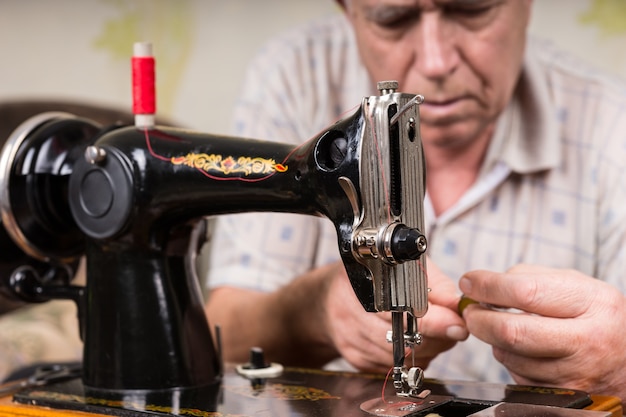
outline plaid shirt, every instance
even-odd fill
[[[447,275],[456,280],[466,271],[480,268],[501,271],[520,263],[575,269],[626,290],[626,129],[626,87],[618,81],[601,74],[541,41],[533,40],[528,45],[522,75],[513,100],[501,116],[477,181],[454,206],[436,217],[427,196],[425,203],[426,230],[429,241],[428,255]],[[295,143],[307,140],[336,120],[341,114],[360,104],[363,97],[377,94],[359,58],[351,31],[343,16],[336,16],[290,32],[269,42],[251,63],[235,113],[235,135]],[[213,242],[215,249],[209,262],[208,288],[226,285],[272,291],[309,269],[339,259],[335,232],[330,220],[294,214],[254,213],[218,217]],[[490,346],[472,337],[436,358],[427,369],[427,377],[498,382],[511,382],[508,372],[493,358]]]

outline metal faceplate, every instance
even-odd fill
[[[419,105],[423,100],[423,96],[393,92],[385,95],[364,98],[363,106],[365,118],[360,162],[361,194],[361,219],[354,232],[353,249],[358,260],[369,268],[372,274],[376,310],[408,312],[415,317],[421,317],[427,312],[427,284],[425,258],[398,263],[391,251],[391,237],[395,228],[402,225],[424,232],[423,204],[425,193],[425,164],[419,128]]]

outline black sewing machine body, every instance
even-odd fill
[[[76,165],[70,183],[70,205],[80,227],[90,236],[85,250],[87,262],[87,293],[91,295],[85,311],[85,384],[117,390],[134,389],[162,389],[166,387],[199,387],[214,384],[220,375],[219,355],[213,346],[196,278],[190,274],[186,259],[194,226],[203,215],[236,212],[240,207],[249,205],[253,211],[292,211],[310,214],[333,209],[332,205],[316,206],[310,194],[321,185],[308,177],[311,145],[295,150],[286,145],[255,141],[235,141],[231,138],[203,136],[185,131],[157,128],[147,131],[127,127],[107,134],[97,141],[98,149],[106,153],[105,160],[93,164],[81,159]],[[126,320],[111,320],[111,312],[115,312]],[[111,369],[110,361],[121,365],[120,369]],[[110,285],[113,276],[118,285]]]
[[[220,368],[219,357],[211,337],[196,278],[190,273],[186,259],[196,225],[204,216],[243,211],[280,211],[333,216],[342,224],[352,224],[352,210],[346,198],[336,198],[341,191],[331,169],[319,165],[325,138],[347,129],[358,130],[358,117],[344,122],[299,148],[285,144],[209,135],[166,127],[140,129],[133,126],[101,128],[90,121],[67,114],[47,114],[38,117],[20,130],[10,158],[6,158],[5,192],[12,218],[4,220],[28,256],[13,258],[7,269],[29,265],[18,275],[9,270],[4,277],[16,293],[29,301],[70,295],[78,303],[84,344],[84,380],[87,386],[108,391],[176,389],[180,387],[202,387],[219,382]],[[41,275],[57,275],[74,267],[77,257],[85,255],[88,281],[84,290],[62,285],[41,285]],[[358,161],[353,157],[340,173],[355,178]],[[2,243],[19,253],[14,244],[6,238]],[[89,151],[100,153],[89,157]]]
[[[410,103],[414,96],[394,92],[383,105],[368,97],[354,114],[341,120],[301,146],[251,139],[217,136],[168,127],[102,126],[66,113],[48,113],[35,116],[16,129],[3,148],[0,161],[0,173],[3,244],[22,256],[7,258],[3,264],[3,293],[32,303],[54,298],[72,298],[78,305],[84,347],[84,385],[96,391],[125,393],[129,390],[193,390],[219,382],[220,364],[204,312],[197,280],[191,275],[188,258],[196,226],[206,216],[247,211],[278,211],[324,216],[335,223],[341,255],[356,293],[366,310],[415,310],[396,287],[394,297],[376,295],[378,287],[390,291],[389,279],[381,280],[382,273],[395,275],[396,263],[415,257],[403,237],[397,242],[387,241],[386,263],[381,267],[366,258],[379,248],[366,246],[377,239],[361,239],[362,247],[354,241],[358,225],[372,224],[373,215],[362,208],[376,202],[375,211],[393,226],[386,239],[411,228],[404,225],[400,189],[401,178],[387,161],[400,149],[388,147],[388,125],[382,128],[379,143],[372,143],[370,132],[381,130],[370,119],[379,116],[388,124],[392,114],[378,112],[392,106],[395,114],[402,105],[413,123],[407,130],[421,158],[421,144],[415,128],[416,103]],[[68,284],[80,256],[86,259],[87,281],[85,289]],[[362,188],[364,183],[396,190],[392,195],[370,195]],[[425,282],[421,288],[420,315],[426,310]],[[383,211],[388,201],[395,201],[394,214]],[[370,166],[361,166],[375,152],[381,153]],[[386,176],[393,184],[369,180]],[[415,284],[408,291],[417,293]]]

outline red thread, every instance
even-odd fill
[[[155,158],[160,159],[160,160],[169,162],[170,160],[169,158],[156,154],[153,149],[151,145],[149,132],[147,128],[143,128],[146,143],[149,153]]]
[[[132,80],[133,102],[133,114],[156,114],[155,83],[155,61],[153,57],[149,56],[141,56],[139,57],[132,57]]]
[[[385,378],[383,384],[381,392],[381,400],[383,403],[393,405],[399,407],[412,404],[423,404],[423,400],[401,401],[400,402],[388,401],[385,398],[385,393],[387,382],[394,368],[395,367],[391,367],[387,373]],[[406,352],[404,358],[408,357],[410,350],[405,350]]]
[[[393,367],[389,369],[384,380],[381,392],[381,398],[383,403],[392,403],[385,400],[385,393],[387,382],[389,379],[390,375],[393,370]]]

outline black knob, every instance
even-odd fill
[[[402,225],[399,225],[393,232],[391,242],[391,252],[397,262],[403,262],[418,259],[422,254],[426,252],[427,246],[427,242],[426,238],[419,230]]]
[[[265,361],[264,354],[263,350],[259,347],[253,347],[250,351],[250,359],[247,369],[260,369],[270,367]]]

